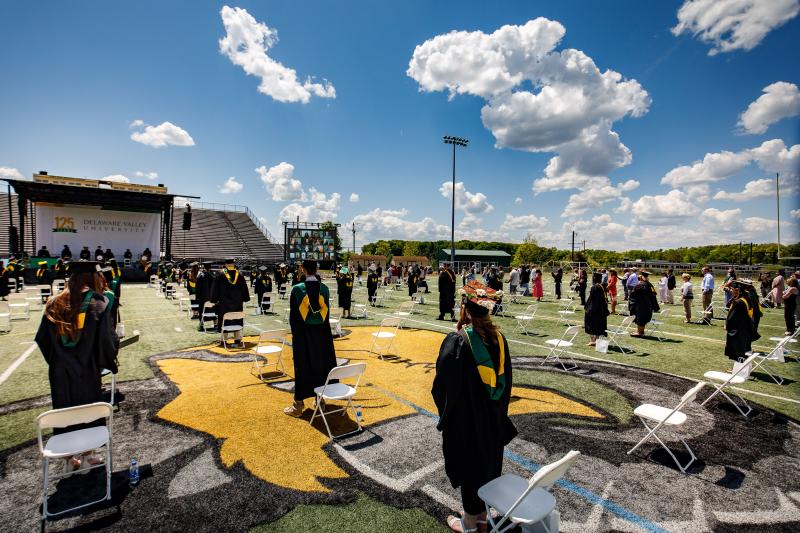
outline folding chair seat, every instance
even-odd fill
[[[331,333],[335,336],[341,335],[341,319],[343,312],[342,308],[337,307],[330,310],[329,319]]]
[[[164,290],[164,294],[167,299],[171,299],[175,298],[176,293],[177,289],[177,285],[174,283],[167,283]]]
[[[178,301],[179,308],[182,312],[185,307],[190,310],[191,306],[192,296],[187,293],[188,292],[179,291],[176,296]]]
[[[618,348],[622,353],[628,353],[626,352],[634,353],[634,349],[620,343],[621,338],[630,335],[630,330],[635,319],[635,316],[631,315],[624,318],[619,326],[607,326],[606,333],[610,344],[612,344]]]
[[[380,359],[384,359],[384,356],[388,354],[394,343],[397,333],[402,321],[400,317],[390,317],[382,320],[379,331],[372,333],[373,341],[369,351],[378,355]]]
[[[204,332],[208,332],[207,326],[207,322],[210,321],[213,323],[214,327],[216,327],[217,315],[213,309],[216,305],[214,303],[206,301],[204,303],[202,311],[200,316],[201,324]]]
[[[400,327],[403,325],[403,321],[410,317],[414,312],[416,302],[412,300],[404,302],[400,305],[399,310],[394,313],[394,315],[401,318]]]
[[[731,390],[730,393],[738,398],[741,402],[741,406],[736,402],[723,390],[733,385],[738,385],[744,383],[749,377],[749,373],[756,358],[758,358],[758,354],[752,352],[739,367],[735,372],[731,372],[709,371],[704,374],[704,378],[711,381],[716,390],[701,404],[704,405],[710,401],[715,395],[720,394],[738,410],[742,416],[747,417],[753,408],[747,403],[745,399]]]
[[[258,342],[253,351],[253,363],[251,367],[251,373],[263,381],[266,381],[263,376],[263,369],[274,364],[276,372],[280,372],[280,376],[275,377],[281,377],[286,375],[283,359],[284,348],[288,345],[287,341],[288,329],[277,329],[261,332]],[[275,363],[270,363],[270,357],[275,357]]]
[[[278,288],[278,295],[280,299],[286,299],[288,293],[287,288],[287,284],[283,283],[285,284],[281,284]]]
[[[228,312],[223,315],[220,328],[221,340],[223,347],[228,350],[227,336],[233,335],[235,340],[241,341],[243,333],[245,316],[244,312]],[[230,324],[235,321],[241,321],[241,324]]]
[[[582,329],[578,326],[569,326],[559,339],[549,339],[544,342],[552,347],[545,360],[540,364],[543,365],[551,360],[560,364],[565,371],[573,370],[578,368],[577,363],[569,355],[567,350],[574,345],[575,339]],[[561,359],[562,356],[569,361],[570,365],[568,368]]]
[[[521,331],[522,334],[526,335],[531,334],[530,327],[534,320],[538,309],[538,304],[531,304],[526,307],[524,314],[514,316],[516,324],[514,332]]]
[[[10,332],[12,329],[11,316],[11,312],[7,302],[0,301],[0,331],[5,332]]]
[[[541,523],[545,531],[556,533],[559,528],[560,516],[556,508],[556,498],[548,491],[567,471],[580,456],[580,452],[573,450],[557,461],[541,467],[529,480],[513,474],[505,474],[491,481],[479,488],[478,495],[485,503],[487,519],[492,533],[501,533],[521,525],[524,531],[528,531],[530,526]]]
[[[668,309],[664,309],[659,312],[656,318],[651,319],[648,323],[646,327],[646,334],[654,336],[660,341],[666,340],[660,330],[661,326],[665,324],[665,320],[668,315]]]
[[[690,461],[685,465],[681,465],[671,450],[656,434],[664,425],[676,428],[683,425],[689,419],[681,410],[688,404],[694,401],[697,395],[707,383],[699,382],[683,395],[677,405],[672,409],[652,404],[642,404],[635,409],[634,413],[640,420],[648,431],[646,435],[632,448],[626,454],[631,454],[652,436],[668,453],[682,473],[686,473],[686,471],[696,459],[692,450],[683,438],[676,433],[676,435],[690,455]],[[655,424],[651,428],[650,424]]]
[[[29,319],[30,315],[30,303],[28,302],[24,293],[12,293],[8,295],[8,307],[10,311],[10,317],[12,320],[17,319]]]
[[[316,416],[321,416],[330,439],[336,438],[362,431],[361,421],[352,402],[353,397],[357,394],[357,389],[366,367],[366,363],[362,363],[339,366],[334,368],[329,372],[324,385],[314,389],[316,397],[315,408],[310,421],[312,425]],[[339,412],[346,417],[348,409],[353,415],[359,429],[339,435],[334,437],[331,431],[326,417]],[[326,404],[330,401],[343,401],[347,403],[342,407],[337,409],[329,409]],[[342,381],[346,379],[356,379],[352,386]],[[338,380],[335,384],[330,382]],[[324,401],[326,408],[322,407]]]
[[[113,406],[108,403],[98,402],[95,403],[47,411],[39,415],[36,420],[36,428],[39,450],[43,463],[43,486],[42,519],[53,517],[111,499],[112,447]],[[71,475],[71,473],[50,474],[50,461],[62,461],[83,453],[95,450],[100,448],[105,448],[105,459],[102,463],[88,467],[91,469],[104,467],[106,472],[105,480],[106,488],[105,495],[98,499],[70,508],[51,513],[48,508],[50,481]],[[93,422],[102,418],[106,418],[106,425],[91,427],[51,436],[45,443],[42,432],[47,429],[60,428]]]

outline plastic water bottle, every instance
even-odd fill
[[[136,486],[139,481],[139,469],[138,464],[135,458],[131,460],[129,471],[129,486]]]
[[[356,418],[358,423],[361,423],[363,420],[363,413],[362,411],[363,407],[360,403],[356,408]]]

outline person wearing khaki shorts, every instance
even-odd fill
[[[691,277],[688,273],[684,273],[682,276],[683,283],[681,287],[681,300],[682,300],[685,313],[685,318],[684,322],[687,323],[691,322],[691,308],[693,300],[693,294],[692,285],[690,282]]]

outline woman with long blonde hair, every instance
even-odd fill
[[[477,532],[479,525],[486,527],[485,506],[477,494],[479,487],[502,474],[503,448],[518,432],[507,415],[512,385],[512,371],[508,343],[491,320],[490,313],[502,295],[502,291],[495,291],[473,279],[462,289],[463,297],[457,331],[447,335],[440,347],[432,393],[439,415],[438,429],[442,432],[442,443],[446,474],[454,488],[460,488],[464,512],[461,517],[449,516],[446,523],[453,530],[459,532]]]

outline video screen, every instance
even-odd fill
[[[335,246],[334,242],[335,230],[308,229],[296,228],[287,228],[287,250],[289,260],[296,261],[300,261],[307,259],[322,261],[335,261]]]

